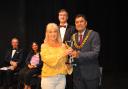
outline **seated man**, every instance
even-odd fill
[[[4,63],[4,67],[0,68],[0,74],[4,76],[1,78],[4,78],[0,80],[1,82],[3,80],[4,89],[11,89],[8,87],[11,87],[13,82],[12,83],[13,74],[19,70],[21,66],[21,64],[23,61],[23,49],[20,49],[19,46],[19,40],[16,38],[12,38],[11,43],[11,47],[12,45],[11,49],[8,50],[6,55],[5,56]]]

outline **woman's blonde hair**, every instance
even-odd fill
[[[61,36],[60,37],[59,26],[58,28],[57,24],[53,23],[48,23],[46,27],[45,37],[44,42],[44,43],[48,43],[48,32],[47,34],[48,30],[55,29],[56,29],[57,33],[57,41],[60,43],[62,43]]]

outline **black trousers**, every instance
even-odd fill
[[[1,70],[0,73],[0,87],[3,83],[3,76]]]
[[[66,88],[64,89],[73,89],[73,75],[66,75]]]
[[[14,75],[12,75],[16,72],[11,70],[10,70],[6,70],[4,71],[0,71],[0,76],[1,80],[0,81],[2,82],[3,86],[7,88],[13,85],[13,80],[12,82]]]
[[[19,81],[27,85],[31,85],[31,80],[33,76],[33,75],[37,75],[40,74],[40,70],[38,69],[30,69],[27,67],[26,67],[22,69],[19,74]]]
[[[99,87],[99,78],[97,78],[90,80],[85,79],[82,75],[81,75],[79,70],[74,70],[73,75],[73,88],[76,89],[98,89]]]

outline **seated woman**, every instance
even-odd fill
[[[28,55],[26,60],[26,64],[25,68],[23,68],[20,72],[20,80],[24,79],[23,80],[24,84],[24,89],[31,89],[30,82],[32,77],[36,75],[39,75],[41,71],[42,65],[41,57],[40,57],[38,44],[35,42],[33,42],[32,45],[32,49]]]
[[[41,53],[40,53],[43,60],[42,59],[43,63],[43,66],[41,76],[41,88],[44,89],[65,89],[66,81],[65,75],[72,72],[72,67],[70,65],[66,64],[68,55],[70,55],[71,54],[73,50],[71,48],[67,48],[65,44],[62,43],[59,32],[58,26],[54,23],[49,23],[46,28],[46,36],[44,42],[41,46]]]

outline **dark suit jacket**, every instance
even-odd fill
[[[100,49],[100,38],[98,33],[94,31],[92,31],[87,41],[81,49],[77,49],[74,47],[75,50],[79,50],[80,51],[80,55],[79,56],[75,61],[77,65],[77,67],[75,69],[79,71],[78,73],[80,73],[83,78],[87,80],[89,80],[93,79],[98,78],[100,74],[99,69],[98,57]],[[75,38],[78,44],[78,33],[76,33],[76,38]],[[84,38],[87,34],[87,33],[89,30],[87,29],[84,34]]]
[[[21,67],[24,60],[23,57],[24,59],[24,54],[23,56],[24,52],[23,49],[19,49],[21,48],[17,49],[16,50],[16,51],[12,59],[12,56],[11,58],[12,53],[12,49],[9,49],[6,54],[5,57],[5,61],[4,59],[5,65],[6,66],[10,66],[10,62],[11,60],[14,61],[18,62],[18,65],[16,69]]]
[[[75,33],[76,33],[75,27],[70,25],[68,25],[66,29],[66,31],[64,37],[63,43],[65,43],[65,41],[70,41],[71,40],[71,36]]]
[[[27,67],[29,63],[30,64],[31,59],[34,54],[33,52],[30,52],[27,57],[26,60],[26,65]],[[43,64],[43,62],[42,62],[40,54],[39,55],[40,60],[38,66],[37,64],[37,69],[41,69]]]

